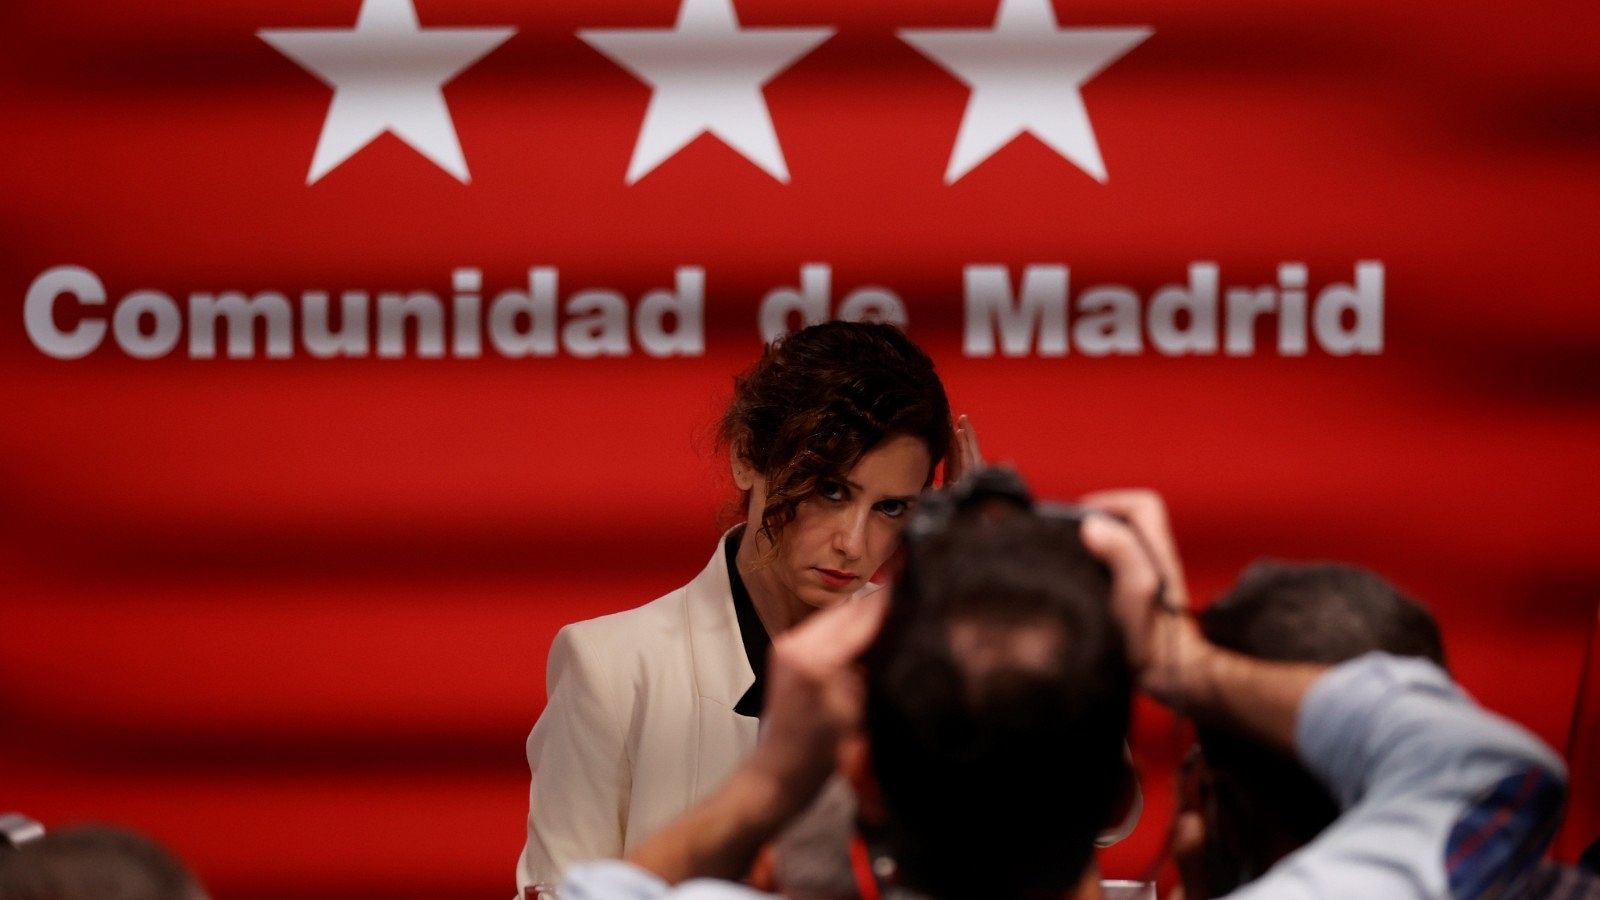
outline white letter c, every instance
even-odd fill
[[[74,294],[80,305],[103,305],[106,301],[104,286],[92,271],[76,266],[60,266],[44,272],[33,282],[26,295],[24,312],[26,329],[31,341],[41,352],[59,359],[76,359],[87,355],[97,348],[106,334],[108,324],[102,319],[86,318],[70,331],[63,331],[56,326],[53,313],[56,300],[64,294]]]

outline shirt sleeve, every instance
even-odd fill
[[[706,879],[694,879],[674,887],[647,871],[623,861],[613,860],[576,866],[560,886],[560,900],[781,900],[775,896],[760,892],[738,883]]]
[[[518,892],[537,884],[552,886],[560,882],[564,871],[574,863],[622,856],[631,782],[624,724],[626,713],[607,680],[607,673],[579,630],[570,626],[559,631],[549,654],[547,677],[548,703],[525,743],[531,776],[526,842],[517,869]]]
[[[1558,756],[1525,730],[1476,706],[1439,668],[1424,660],[1370,654],[1333,669],[1315,683],[1302,704],[1296,727],[1297,748],[1303,763],[1327,786],[1344,813],[1311,844],[1284,859],[1262,878],[1229,896],[1235,900],[1370,897],[1475,898],[1497,896],[1532,873],[1559,821],[1565,798],[1565,770]]]

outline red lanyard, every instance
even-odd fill
[[[871,857],[865,842],[859,835],[854,835],[850,843],[850,858],[856,886],[861,900],[881,900],[881,893],[874,871]]]

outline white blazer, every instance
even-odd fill
[[[567,869],[581,861],[622,856],[720,786],[756,745],[758,720],[734,713],[733,707],[754,682],[734,610],[723,540],[718,541],[716,552],[701,573],[688,584],[638,608],[566,626],[556,636],[548,658],[546,707],[525,743],[532,778],[526,842],[516,871],[519,891],[534,883],[556,886]]]

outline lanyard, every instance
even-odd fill
[[[881,900],[882,892],[874,870],[872,860],[866,843],[858,833],[850,841],[850,859],[855,882],[861,900]]]

